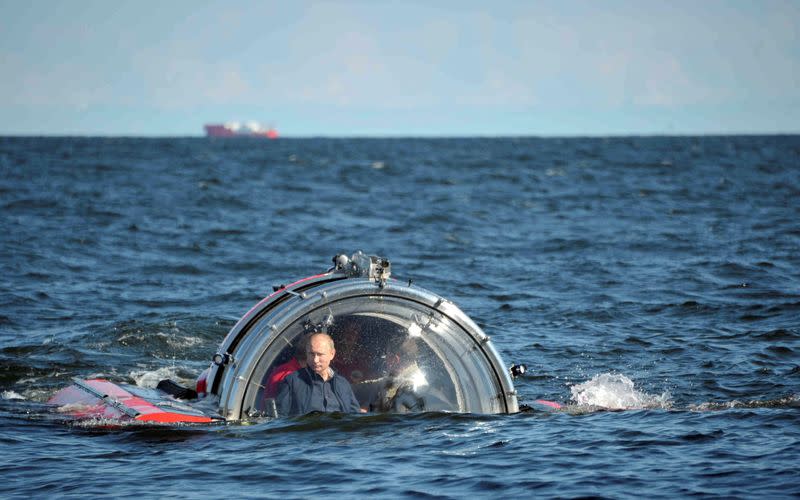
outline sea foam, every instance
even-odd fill
[[[653,408],[667,408],[670,403],[670,396],[666,392],[657,396],[645,393],[636,389],[634,383],[626,375],[611,373],[596,374],[591,380],[571,386],[572,399],[577,405],[590,406],[615,410]]]

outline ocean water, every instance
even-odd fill
[[[335,497],[585,497],[800,497],[800,137],[796,136],[712,137],[214,140],[194,138],[0,138],[0,475],[3,497],[307,498],[321,494]],[[162,430],[133,427],[116,429],[70,424],[44,402],[73,377],[98,377],[150,387],[167,377],[191,384],[236,320],[276,285],[328,269],[332,255],[360,249],[392,259],[393,273],[452,300],[490,335],[506,363],[526,363],[529,371],[515,382],[522,404],[541,398],[562,402],[564,410],[512,414],[322,415],[211,427]]]

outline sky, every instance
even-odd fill
[[[673,134],[800,133],[800,1],[675,0],[667,1],[366,1],[186,1],[0,0],[0,135],[201,136],[203,124],[254,120],[276,127],[283,136],[584,136]]]

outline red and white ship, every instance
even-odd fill
[[[204,126],[207,137],[256,137],[272,139],[278,138],[278,133],[276,129],[271,126],[264,128],[259,122],[251,121],[243,124],[236,122],[229,122],[222,124],[207,124]]]

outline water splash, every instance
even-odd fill
[[[26,398],[20,394],[12,390],[6,390],[8,391],[3,391],[1,397],[5,400],[25,400]]]
[[[589,406],[615,410],[655,408],[668,408],[671,403],[669,393],[666,392],[657,396],[647,394],[636,389],[633,382],[627,377],[621,374],[609,373],[595,375],[591,380],[571,386],[572,399],[578,406]]]
[[[148,388],[156,388],[160,381],[166,379],[174,379],[183,382],[178,376],[178,370],[174,367],[162,367],[154,370],[135,370],[130,373],[130,377],[135,380],[137,386]]]

